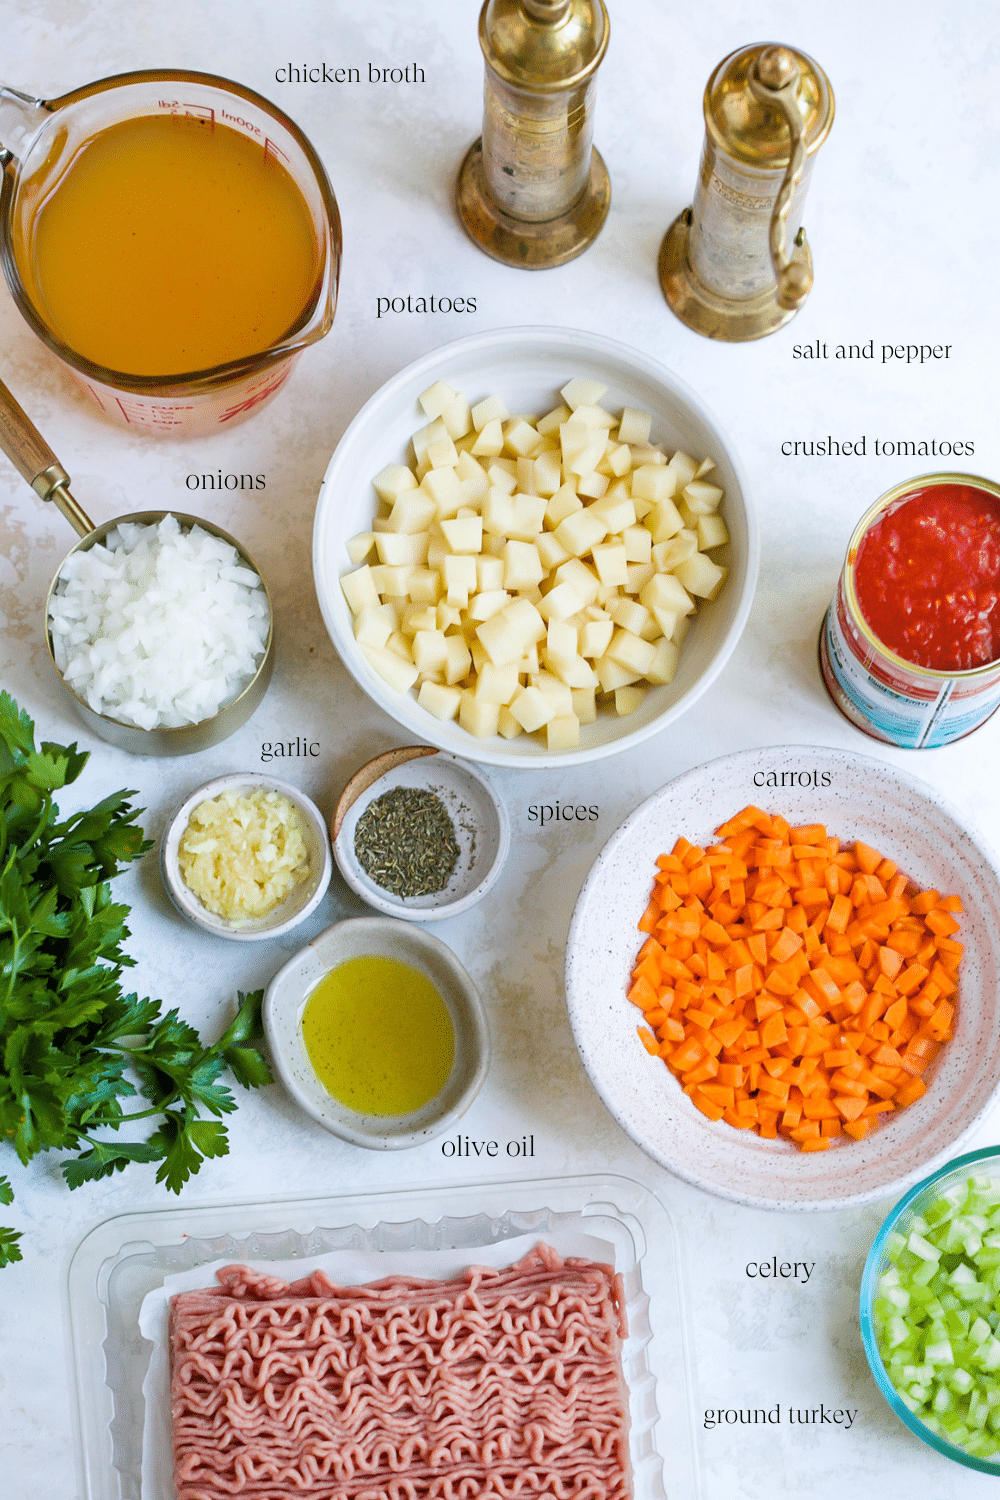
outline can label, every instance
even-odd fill
[[[850,619],[841,578],[835,599],[826,616],[820,638],[820,662],[825,684],[837,707],[851,722],[871,736],[902,748],[938,748],[975,730],[1000,706],[1000,667],[985,679],[978,673],[974,683],[955,676],[936,677],[929,673],[909,674],[886,656],[875,656]]]

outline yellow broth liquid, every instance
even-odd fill
[[[126,374],[170,376],[203,370],[264,351],[282,339],[314,304],[321,272],[319,243],[305,200],[285,167],[259,143],[226,126],[189,116],[146,116],[112,126],[85,143],[41,203],[29,228],[30,245],[14,238],[19,272],[51,329],[69,349],[106,368]]]
[[[423,975],[391,958],[367,956],[349,960],[326,975],[308,997],[302,1017],[302,1037],[312,1065],[327,1091],[341,1103],[360,1113],[377,1116],[401,1115],[421,1109],[445,1086],[454,1060],[455,1040],[451,1015],[432,983]]]

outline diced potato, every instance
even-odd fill
[[[470,619],[480,623],[489,619],[511,602],[511,595],[502,588],[489,590],[481,590],[470,601],[467,608],[467,612]]]
[[[571,420],[575,423],[587,426],[595,430],[601,429],[607,432],[617,424],[612,413],[602,406],[591,402],[581,404],[574,408]]]
[[[373,569],[366,564],[352,572],[341,575],[341,586],[349,607],[354,615],[366,606],[377,606],[380,602],[379,592],[373,574]]]
[[[629,563],[627,569],[628,580],[627,585],[627,593],[634,596],[638,595],[651,577],[657,571],[651,562],[647,563]]]
[[[698,462],[679,449],[670,459],[668,467],[676,474],[678,487],[682,489],[694,479],[698,468]]]
[[[556,568],[569,559],[569,554],[555,536],[554,532],[543,532],[535,538],[535,544],[547,573],[552,573]]]
[[[504,426],[504,446],[507,452],[517,456],[531,456],[541,447],[541,438],[536,429],[522,418],[514,418]]]
[[[651,559],[652,537],[650,531],[646,526],[638,524],[626,526],[621,532],[622,540],[626,553],[626,558],[629,563],[649,563]]]
[[[506,739],[513,739],[524,733],[522,727],[510,711],[509,707],[505,705],[500,707],[498,718],[498,733]]]
[[[463,488],[463,492],[471,503],[483,499],[489,487],[489,480],[482,467],[469,452],[461,452],[456,467],[456,473]]]
[[[717,486],[695,478],[683,488],[683,498],[694,515],[715,514],[724,496],[723,490]]]
[[[503,551],[504,573],[504,589],[511,591],[525,590],[540,583],[545,575],[545,570],[536,546],[530,542],[511,540],[506,543]]]
[[[564,620],[577,613],[582,607],[583,601],[571,582],[567,580],[553,587],[543,598],[538,607],[544,620]]]
[[[630,444],[648,443],[651,431],[652,421],[651,414],[627,407],[622,411],[619,423],[618,434],[619,443]]]
[[[653,684],[669,684],[674,678],[679,661],[679,646],[668,639],[661,639],[656,645],[656,653],[652,663],[646,673],[647,680]]]
[[[487,472],[489,487],[494,487],[506,494],[513,494],[517,487],[515,467],[508,467],[508,461],[502,458],[498,458],[489,465]]]
[[[420,630],[429,630],[433,631],[438,629],[436,608],[431,604],[419,603],[407,603],[399,610],[398,628],[404,635],[413,636]]]
[[[620,479],[629,473],[632,467],[631,451],[627,445],[619,442],[606,456],[601,465],[602,471],[605,467],[609,473]]]
[[[596,659],[604,654],[610,644],[614,631],[614,624],[610,619],[605,621],[591,621],[582,627],[580,634],[580,654],[586,658]]]
[[[361,532],[347,542],[348,555],[352,563],[356,565],[364,562],[371,552],[375,540],[373,532]]]
[[[407,692],[416,682],[419,672],[416,666],[403,660],[399,655],[389,649],[363,646],[362,650],[372,669],[396,691]]]
[[[501,420],[498,418],[485,422],[479,431],[471,450],[471,454],[478,457],[496,457],[502,453],[504,445],[504,439]]]
[[[574,426],[573,424],[565,424],[560,428],[563,468],[569,475],[584,476],[592,472],[603,459],[605,450],[605,438],[602,430],[594,434],[592,429]]]
[[[558,584],[569,582],[580,600],[579,608],[596,601],[600,582],[596,575],[577,557],[571,557],[568,561],[556,569],[555,578]]]
[[[571,689],[558,676],[544,669],[537,674],[532,684],[553,704],[555,713],[572,712],[572,700]]]
[[[587,724],[596,722],[597,716],[596,693],[594,687],[583,689],[572,689],[573,710],[580,724]]]
[[[534,461],[534,477],[536,494],[550,498],[558,491],[562,484],[562,476],[561,465],[558,451],[549,450],[540,453]]]
[[[515,504],[514,497],[493,486],[488,492],[483,503],[482,518],[484,530],[491,535],[506,539],[510,534],[515,525]]]
[[[578,485],[578,494],[586,499],[597,500],[606,494],[610,482],[608,477],[599,473],[595,470],[580,479]]]
[[[426,567],[415,567],[411,573],[408,589],[408,597],[415,603],[424,603],[437,604],[443,589],[443,583],[439,569]]]
[[[531,541],[542,532],[548,502],[543,497],[524,494],[514,494],[511,498],[513,509],[513,521],[507,537],[522,541]]]
[[[696,554],[677,567],[674,575],[690,593],[705,599],[714,599],[721,588],[727,574],[727,569],[715,563],[703,553]]]
[[[568,420],[571,414],[569,408],[562,403],[536,422],[536,431],[545,436],[558,432],[559,427]]]
[[[430,462],[427,458],[427,450],[432,443],[444,440],[449,440],[447,430],[442,420],[438,418],[425,427],[418,430],[411,439],[415,457],[418,466]]]
[[[648,582],[639,595],[640,602],[652,611],[657,608],[674,611],[680,614],[689,614],[694,612],[695,604],[676,574],[658,574]]]
[[[485,648],[490,659],[496,665],[502,665],[521,658],[529,648],[546,634],[546,625],[535,606],[526,600],[515,600],[477,628],[477,637]]]
[[[471,667],[471,653],[463,636],[459,634],[448,634],[445,639],[446,643],[446,658],[444,668],[445,680],[448,685],[462,684],[469,675]]]
[[[679,533],[683,528],[683,517],[671,499],[665,498],[655,503],[652,511],[645,518],[645,523],[650,532],[653,544],[658,544],[668,540]]]
[[[467,607],[469,593],[476,590],[476,566],[474,557],[462,554],[445,556],[442,569],[447,593],[447,602],[451,605],[461,608]]]
[[[418,630],[413,637],[412,651],[413,661],[421,672],[432,672],[444,670],[447,654],[446,638],[444,632],[433,629],[431,630]]]
[[[429,679],[422,682],[417,697],[418,703],[440,721],[446,721],[454,718],[458,711],[462,694],[459,687],[433,683]]]
[[[546,725],[546,740],[547,748],[550,752],[576,748],[579,744],[580,733],[580,721],[573,711],[553,717]]]
[[[622,597],[615,601],[611,610],[612,619],[615,624],[637,636],[641,636],[652,620],[651,612],[636,599]]]
[[[560,394],[571,410],[575,411],[580,405],[595,405],[606,392],[607,387],[581,377],[572,379],[561,389]]]
[[[556,709],[552,701],[537,687],[521,687],[509,705],[510,711],[525,732],[531,733],[541,728],[556,716]]]
[[[467,498],[463,491],[462,484],[454,468],[431,468],[424,476],[421,482],[421,492],[433,499],[435,506],[435,514],[438,519],[455,514]]]
[[[593,514],[589,508],[585,508],[566,517],[555,529],[555,536],[562,546],[570,553],[571,557],[578,558],[591,551],[594,545],[600,543],[608,533],[608,527],[600,517]]]
[[[645,641],[631,632],[620,627],[615,632],[605,655],[622,667],[641,676],[646,673],[655,656],[655,647],[651,642]]]
[[[626,549],[623,544],[615,543],[595,545],[592,550],[595,566],[603,585],[626,586],[628,581]]]
[[[391,620],[385,616],[382,606],[365,605],[354,617],[354,636],[359,645],[379,648],[384,646],[395,628]]]
[[[478,516],[473,516],[441,521],[441,530],[450,549],[454,553],[479,554],[482,548],[483,525],[482,518]]]
[[[647,689],[640,685],[628,685],[615,689],[614,695],[615,701],[615,709],[618,716],[623,717],[636,711],[641,705],[646,695]]]
[[[394,532],[378,533],[375,538],[377,552],[380,562],[392,565],[422,564],[426,561],[428,546],[428,533],[424,532],[412,534]]]
[[[471,413],[473,424],[477,432],[480,432],[487,423],[497,420],[502,422],[508,419],[509,413],[507,406],[499,396],[490,396],[472,406]]]
[[[666,541],[656,543],[652,549],[652,560],[658,572],[672,572],[680,564],[695,554],[698,550],[697,533],[685,527],[673,537]]]
[[[444,381],[437,381],[417,398],[426,416],[432,419],[441,416],[444,411],[456,398],[457,393]]]
[[[373,485],[381,499],[391,504],[401,492],[417,488],[417,481],[412,471],[408,466],[400,464],[388,464],[373,479]]]
[[[634,498],[649,500],[654,503],[673,498],[677,487],[677,477],[669,468],[650,464],[644,464],[632,470],[631,481],[631,493]]]
[[[549,500],[546,509],[545,517],[548,524],[553,530],[567,517],[583,509],[583,503],[577,496],[575,485],[568,483],[564,483]]]
[[[477,578],[477,588],[480,592],[501,589],[503,578],[503,558],[480,555],[476,558]]]
[[[459,710],[459,722],[465,730],[478,738],[488,738],[497,734],[499,719],[499,705],[479,699],[469,690],[464,690],[461,695]]]
[[[575,655],[569,658],[557,657],[546,651],[546,662],[551,672],[570,689],[595,688],[597,684],[596,673],[582,655]]]
[[[724,520],[717,514],[699,516],[697,526],[698,550],[705,551],[726,544],[729,540],[729,536]]]
[[[594,669],[599,681],[601,690],[606,693],[613,692],[616,688],[633,684],[638,681],[641,674],[637,672],[631,671],[605,654],[595,664]]]
[[[520,688],[518,665],[515,661],[500,667],[486,660],[479,671],[474,690],[477,697],[498,704],[509,704]]]
[[[610,533],[621,534],[628,528],[636,526],[636,517],[634,504],[630,496],[606,496],[596,499],[588,509],[604,521]]]

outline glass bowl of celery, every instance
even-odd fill
[[[860,1292],[860,1320],[864,1349],[875,1380],[895,1413],[917,1436],[945,1456],[984,1473],[1000,1476],[1000,1145],[961,1155],[915,1186],[898,1203],[880,1228],[867,1259]]]

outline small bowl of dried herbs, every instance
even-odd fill
[[[510,847],[510,831],[506,809],[485,776],[457,757],[420,744],[389,751],[367,763],[350,779],[337,804],[331,828],[334,859],[347,884],[371,906],[388,915],[424,922],[458,915],[480,901],[497,879]]]

